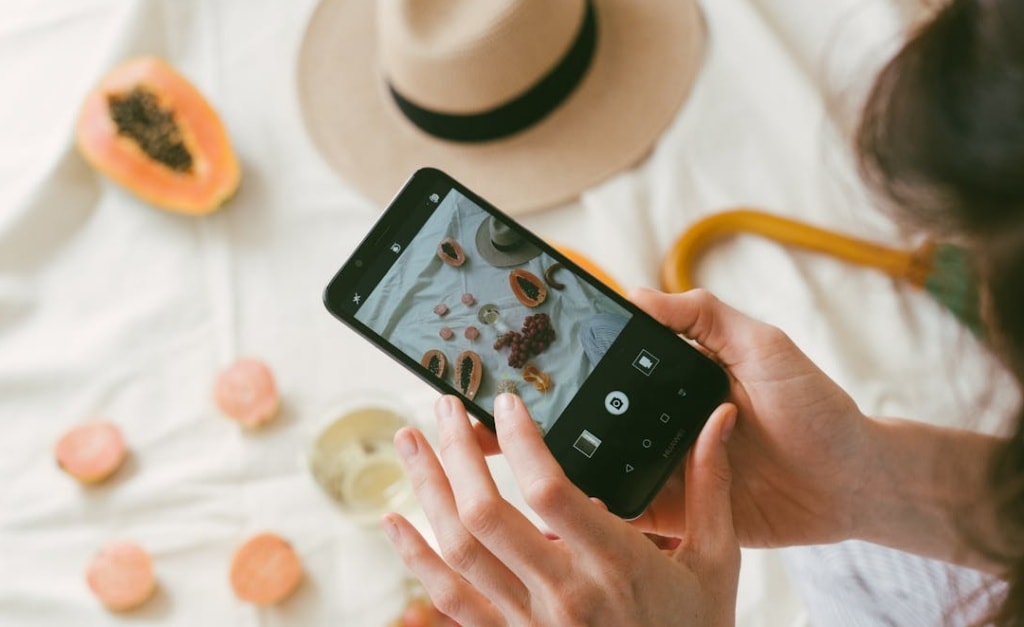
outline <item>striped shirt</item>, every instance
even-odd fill
[[[983,573],[860,541],[849,541],[837,544],[788,548],[782,551],[790,577],[805,604],[812,627],[937,627],[958,627],[978,624],[1005,593],[1005,584]]]

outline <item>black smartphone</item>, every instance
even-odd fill
[[[726,374],[717,364],[502,212],[441,171],[428,168],[414,173],[324,291],[324,304],[333,315],[443,393],[460,395],[471,415],[493,429],[493,399],[504,390],[520,395],[556,459],[574,483],[590,496],[600,498],[613,513],[627,519],[639,516],[683,457],[711,413],[729,392]]]

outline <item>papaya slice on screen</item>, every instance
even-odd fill
[[[235,193],[240,179],[240,166],[220,118],[198,89],[166,62],[154,57],[130,59],[111,70],[87,96],[76,124],[76,143],[83,157],[96,169],[149,203],[166,210],[195,215],[211,213]]]
[[[547,296],[547,289],[542,281],[535,275],[528,271],[521,269],[514,269],[509,276],[509,281],[512,291],[517,299],[524,305],[531,308],[537,307],[544,302]]]
[[[455,388],[468,399],[472,401],[478,391],[481,384],[483,373],[483,366],[480,356],[476,353],[472,351],[464,351],[457,356],[455,363]]]

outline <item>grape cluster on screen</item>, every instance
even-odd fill
[[[507,347],[511,348],[508,363],[512,368],[522,368],[532,356],[538,355],[547,349],[555,339],[555,332],[551,324],[549,316],[545,313],[537,313],[526,318],[521,331],[509,331],[498,337],[494,344],[495,351]]]

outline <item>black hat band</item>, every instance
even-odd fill
[[[595,9],[592,0],[587,0],[585,16],[573,44],[557,65],[527,91],[507,103],[484,112],[469,114],[447,114],[418,106],[404,97],[389,83],[388,88],[393,99],[405,117],[426,133],[441,139],[460,142],[482,142],[502,138],[516,133],[536,123],[558,107],[577,87],[590,65],[596,48],[597,32]]]

